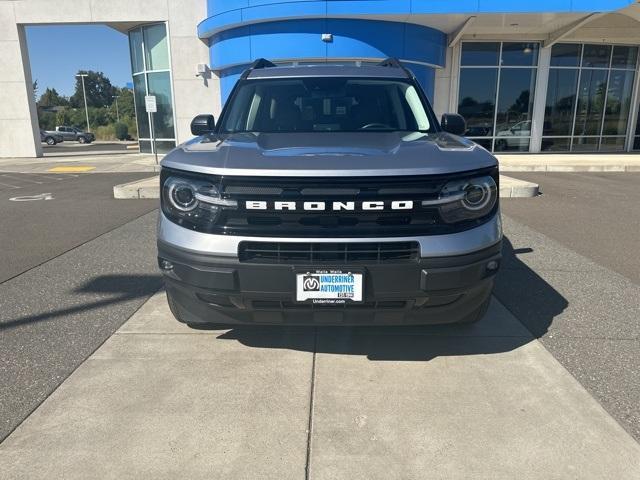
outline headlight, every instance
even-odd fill
[[[491,176],[484,176],[476,178],[457,180],[448,183],[443,187],[437,200],[429,200],[421,202],[423,206],[438,206],[442,219],[447,223],[455,223],[467,220],[477,219],[485,216],[491,212],[496,204],[498,197],[498,191],[496,183]]]
[[[237,202],[222,198],[218,188],[211,180],[188,177],[181,177],[172,175],[167,177],[162,176],[162,189],[161,204],[163,212],[172,220],[188,228],[199,229],[215,223],[222,208],[237,208]]]

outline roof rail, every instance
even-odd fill
[[[245,70],[241,76],[242,79],[246,79],[252,70],[273,67],[277,66],[272,62],[263,58],[259,58],[254,61],[248,68],[249,69]]]
[[[402,69],[409,78],[414,78],[413,73],[402,64],[397,58],[393,57],[389,57],[377,64],[377,66],[385,67],[398,68]]]

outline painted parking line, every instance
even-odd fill
[[[229,478],[252,478],[313,479],[443,478],[454,479],[640,478],[640,447],[502,305],[494,300],[485,319],[476,325],[435,329],[314,329],[244,328],[228,330],[193,330],[173,320],[162,291],[150,299],[128,322],[87,360],[51,396],[0,445],[0,469],[10,478],[88,478],[108,470],[112,478],[162,476],[169,471],[182,478],[205,478],[220,470]]]
[[[49,172],[56,173],[79,173],[88,172],[97,168],[93,166],[57,166],[59,167],[54,167],[48,170]]]
[[[10,174],[4,174],[0,175],[3,179],[7,179],[16,181],[21,182],[25,181],[31,183],[38,184],[42,184],[43,182],[35,180],[33,180],[26,175],[17,176]]]
[[[25,173],[8,173],[0,172],[0,190],[14,189],[18,189],[58,182],[64,180],[72,179],[78,177],[78,174],[50,173],[41,174]]]

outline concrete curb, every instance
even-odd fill
[[[159,177],[155,176],[149,178],[114,186],[113,189],[115,199],[152,199],[159,198]],[[500,176],[500,197],[505,198],[528,198],[537,196],[539,193],[539,185],[505,176]]]
[[[502,175],[500,177],[500,198],[529,198],[539,196],[539,185],[535,183],[525,181]]]
[[[505,165],[501,164],[500,168],[501,172],[586,172],[640,172],[640,165],[580,165],[576,166],[560,165]]]
[[[159,199],[159,176],[155,176],[150,178],[113,186],[114,199]]]

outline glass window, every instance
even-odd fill
[[[460,71],[458,111],[467,121],[467,129],[465,135],[489,149],[503,151],[529,151],[533,108],[539,51],[539,42],[507,42],[503,43],[473,42],[462,42],[463,60]],[[499,56],[499,64],[494,63]]]
[[[144,41],[146,57],[146,70],[164,70],[169,69],[169,62],[167,41],[166,32],[166,28],[164,24],[158,24],[144,27]]]
[[[462,69],[460,76],[460,87],[459,96],[458,113],[464,117],[467,123],[467,129],[466,136],[473,137],[493,136],[494,118],[498,69],[493,69],[489,68],[485,69],[473,68],[475,69]]]
[[[538,50],[539,46],[538,43],[504,43],[502,47],[502,66],[536,66],[538,61]]]
[[[170,151],[174,149],[176,145],[176,141],[170,140],[172,141],[156,141],[156,148],[158,153],[163,154],[169,153]]]
[[[543,128],[543,135],[570,135],[573,123],[578,73],[578,69],[551,69],[549,75],[545,113],[545,118]]]
[[[542,150],[556,150],[557,141],[548,137],[574,135],[570,142],[572,151],[618,151],[624,148],[630,115],[638,53],[639,47],[603,45],[583,45],[583,59],[580,66],[573,68],[565,68],[574,65],[579,53],[580,45],[570,44],[558,44],[553,47],[548,84],[542,144]],[[563,138],[562,149],[566,145]]]
[[[484,148],[489,151],[492,151],[492,147],[493,141],[492,139],[488,139],[474,138],[473,141]]]
[[[466,66],[497,66],[499,57],[500,43],[494,42],[465,42],[462,46],[461,65]]]
[[[138,73],[144,71],[144,67],[142,47],[143,36],[141,29],[129,31],[130,54],[131,58],[132,73]]]
[[[598,45],[588,44],[584,46],[584,51],[582,63],[582,67],[595,67],[608,68],[610,63],[611,49],[611,45]]]
[[[578,66],[580,63],[580,58],[582,45],[578,44],[556,44],[552,47],[551,58],[551,66]]]
[[[532,94],[535,90],[535,69],[514,69],[504,68],[501,72],[496,121],[496,135],[495,149],[499,151],[512,150],[522,151],[528,150],[529,140],[516,137],[531,137],[531,121],[533,109]]]
[[[171,98],[171,88],[169,72],[148,73],[148,81],[149,95],[156,95],[157,112],[153,116],[154,129],[155,133],[155,138],[174,138],[175,134],[173,120],[173,114]]]
[[[554,152],[563,152],[569,151],[571,142],[570,136],[565,138],[542,138],[541,151]]]
[[[145,98],[146,92],[145,79],[145,75],[136,75],[133,77],[134,89],[134,96],[136,111],[139,138],[149,138],[150,136],[149,119],[145,107]]]
[[[411,84],[405,81],[336,77],[314,78],[248,80],[240,84],[221,123],[224,132],[250,132],[372,131],[433,131],[429,119],[432,115]]]
[[[600,130],[604,108],[604,104],[607,87],[607,70],[583,70],[581,76],[580,84],[578,93],[576,117],[574,131],[574,135],[600,135]]]
[[[608,151],[615,152],[624,151],[625,145],[625,137],[603,137],[601,141],[600,151]]]
[[[638,55],[638,47],[620,46],[614,46],[612,60],[612,68],[620,68],[635,69],[637,59]]]
[[[167,149],[171,145],[175,145],[175,130],[173,120],[173,114],[172,93],[169,69],[170,64],[166,34],[166,27],[164,23],[150,25],[145,25],[129,32],[130,49],[134,84],[134,97],[136,109],[138,136],[142,152],[150,152],[151,148],[149,140],[152,135],[150,124],[150,117],[145,108],[145,95],[156,95],[157,111],[153,116],[155,138],[161,138],[166,139],[166,145],[162,149]]]
[[[633,86],[635,75],[633,71],[616,70],[612,70],[610,74],[607,97],[603,130],[602,135],[625,135],[627,130],[628,121],[630,110]]]
[[[583,152],[591,152],[598,151],[599,143],[599,137],[574,137],[573,142],[572,151]]]
[[[149,140],[140,140],[139,143],[139,149],[140,153],[153,153],[152,148],[152,142]]]

